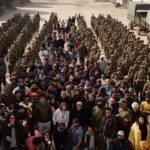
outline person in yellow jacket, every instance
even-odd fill
[[[134,150],[140,150],[140,142],[143,141],[147,141],[148,145],[150,145],[150,126],[147,122],[147,118],[145,114],[140,114],[139,119],[138,118],[137,122],[133,123],[133,124],[130,131],[129,137],[129,141],[130,141],[132,145]],[[147,150],[150,150],[150,146],[149,149]]]

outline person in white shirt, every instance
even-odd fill
[[[57,109],[56,110],[53,114],[53,122],[54,126],[58,124],[56,123],[63,122],[64,122],[67,129],[69,122],[70,113],[67,107],[67,104],[64,102],[63,102],[59,105],[61,106]]]
[[[105,56],[102,55],[100,58],[100,60],[98,60],[99,66],[100,69],[103,74],[107,65],[107,61],[105,60]]]
[[[40,49],[39,56],[42,63],[43,65],[45,63],[45,59],[48,58],[48,51],[46,49],[45,51],[43,47],[40,47]]]

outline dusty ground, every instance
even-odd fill
[[[0,18],[0,22],[6,21],[9,18],[15,13],[17,12],[21,12],[21,14],[25,14],[23,13],[28,12],[32,15],[33,15],[38,12],[41,14],[43,20],[48,19],[49,17],[49,13],[53,11],[53,12],[57,12],[59,17],[64,18],[62,19],[67,19],[69,15],[75,15],[76,13],[80,13],[85,16],[86,19],[88,24],[89,24],[90,20],[90,18],[93,13],[97,15],[100,13],[104,14],[105,15],[110,14],[114,17],[122,21],[126,24],[127,24],[127,20],[126,15],[127,10],[125,9],[115,9],[112,3],[102,2],[97,1],[99,0],[30,0],[33,2],[29,4],[22,7],[18,7],[17,10],[13,10],[6,11],[6,13]]]

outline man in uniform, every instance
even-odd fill
[[[128,73],[128,76],[130,80],[131,85],[133,88],[133,81],[135,73],[139,70],[139,63],[136,61],[135,61],[133,66],[130,66]]]
[[[3,58],[0,58],[0,93],[1,91],[1,86],[2,82],[5,87],[6,84],[6,76],[5,78],[6,70],[6,66]]]
[[[133,81],[133,84],[135,88],[136,95],[138,98],[140,93],[140,100],[142,100],[143,96],[143,89],[145,82],[146,84],[147,78],[147,73],[146,75],[144,66],[141,65],[140,68],[140,70],[135,73]]]

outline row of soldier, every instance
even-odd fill
[[[141,126],[137,129],[141,134],[141,140],[138,136],[137,150],[140,150],[139,145],[141,141],[149,142],[150,129],[144,116],[140,116],[140,112],[150,114],[150,109],[142,108],[133,91],[130,87],[135,86],[125,75],[128,74],[128,70],[124,64],[126,57],[119,62],[119,58],[123,55],[121,49],[124,44],[128,43],[125,37],[122,43],[119,47],[117,42],[121,41],[122,35],[126,34],[123,27],[119,28],[121,23],[113,19],[109,16],[105,18],[99,15],[100,19],[96,19],[96,17],[92,16],[92,26],[97,35],[100,39],[108,62],[104,60],[94,34],[91,29],[87,27],[84,17],[79,15],[74,18],[68,20],[67,30],[60,25],[57,15],[52,13],[50,21],[46,22],[32,46],[21,61],[22,65],[15,66],[15,76],[11,77],[8,91],[1,95],[1,108],[7,108],[7,112],[2,114],[5,121],[6,114],[15,110],[20,113],[25,108],[24,114],[27,109],[31,121],[30,123],[26,117],[21,119],[16,115],[10,117],[12,118],[18,118],[23,125],[23,120],[26,120],[26,124],[30,126],[30,130],[26,130],[26,138],[28,138],[29,132],[32,136],[36,126],[39,131],[44,134],[45,129],[52,131],[52,135],[54,133],[54,129],[59,129],[61,124],[72,135],[68,141],[66,134],[62,136],[60,143],[55,142],[56,150],[69,150],[76,149],[80,150],[95,149],[99,150],[103,148],[103,144],[109,150],[116,150],[116,148],[110,149],[110,145],[116,144],[116,147],[120,147],[121,150],[130,150],[131,147],[127,139],[131,129],[132,123],[134,126],[137,119],[136,125]],[[150,93],[146,97],[147,106],[150,101]],[[139,118],[144,120],[144,126],[139,124]],[[12,101],[8,98],[15,96],[17,97],[14,101]],[[21,147],[24,143],[18,143],[14,146]],[[4,140],[7,136],[7,132],[2,132],[4,135]],[[77,20],[78,30],[75,24],[75,20]],[[71,148],[65,148],[68,143]],[[98,30],[96,29],[102,26],[105,30],[101,28]],[[25,67],[25,73],[21,70]],[[56,113],[59,111],[59,118]],[[122,137],[120,141],[118,135]],[[114,57],[115,49],[117,51]],[[11,144],[9,147],[14,148]],[[20,103],[24,103],[21,107]],[[6,127],[10,124],[6,123]],[[54,128],[50,128],[52,124]],[[53,145],[52,141],[49,145]],[[21,98],[18,98],[19,93]],[[118,140],[119,143],[114,143]],[[55,103],[57,106],[53,107]],[[135,145],[133,145],[135,150]]]
[[[15,41],[22,30],[23,28],[27,23],[30,19],[29,13],[26,13],[25,15],[21,17],[20,14],[13,15],[16,16],[5,24],[3,24],[1,28],[1,33],[3,34],[0,34],[0,55],[1,57],[5,57],[7,55],[8,51],[8,50]]]
[[[20,15],[20,13],[16,14],[14,14],[14,16],[5,23],[2,23],[2,26],[0,28],[0,33],[1,31],[0,38],[0,61],[1,59],[0,68],[0,85],[2,82],[5,86],[6,82],[6,76],[5,78],[6,70],[6,65],[4,61],[4,58],[7,56],[9,48],[11,47],[17,38],[21,31],[28,21],[29,21],[30,17],[28,13],[23,16]],[[0,88],[1,90],[1,85]]]
[[[22,16],[19,14],[15,14],[14,17],[13,17],[5,23],[2,24],[1,28],[1,32],[0,39],[1,37],[0,48],[0,55],[1,59],[0,68],[0,75],[1,79],[0,84],[3,83],[5,86],[6,82],[6,76],[5,78],[6,70],[6,66],[4,61],[4,57],[5,57],[8,55],[9,62],[10,76],[13,71],[17,61],[22,58],[25,48],[30,41],[34,33],[38,31],[40,19],[39,14],[36,14],[34,18],[31,20],[28,12],[23,16]]]
[[[57,19],[57,14],[53,13],[52,14],[50,17],[49,21],[45,21],[45,22],[39,34],[37,34],[39,35],[35,37],[35,41],[33,42],[32,46],[28,48],[28,51],[22,59],[21,62],[21,64],[26,65],[28,65],[30,61],[31,60],[36,61],[34,60],[38,59],[38,54],[40,50],[41,40],[42,42],[47,34],[49,34],[47,35],[51,34],[53,26],[52,28],[52,24],[57,21],[58,17]]]
[[[150,92],[150,82],[149,84],[150,76],[150,61],[149,45],[144,45],[144,41],[139,38],[136,38],[136,37],[133,32],[130,32],[130,31],[127,27],[117,20],[108,15],[106,18],[102,15],[99,15],[97,18],[93,15],[91,18],[91,24],[94,30],[102,45],[103,50],[104,48],[105,55],[108,60],[108,64],[105,70],[105,74],[113,80],[115,80],[116,85],[122,80],[123,76],[128,75],[129,81],[131,86],[135,88],[135,91],[138,98],[140,95],[140,100],[144,99],[145,92]]]
[[[19,62],[23,56],[23,55],[25,51],[25,49],[27,45],[30,41],[35,33],[38,32],[40,20],[40,15],[38,14],[36,14],[33,19],[29,20],[26,24],[22,30],[20,34],[14,43],[9,50],[8,56],[9,64],[9,71],[10,75],[11,75],[15,66],[18,60]]]

